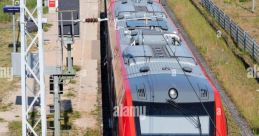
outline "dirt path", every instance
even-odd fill
[[[2,105],[8,106],[5,108],[0,110],[0,119],[3,119],[0,122],[0,135],[9,135],[9,131],[8,126],[9,122],[16,121],[20,121],[21,119],[21,107],[22,106],[14,104],[16,103],[16,97],[19,96],[20,96],[20,89],[14,89],[14,90],[9,92],[3,99],[2,101],[3,101]]]

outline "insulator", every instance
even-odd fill
[[[86,17],[85,22],[90,23],[97,23],[98,22],[98,18],[87,18]]]

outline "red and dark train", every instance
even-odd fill
[[[109,69],[110,75],[108,81],[111,86],[109,94],[111,101],[111,109],[113,112],[110,118],[110,125],[113,130],[113,135],[126,136],[201,136],[227,136],[227,128],[226,119],[218,91],[208,77],[204,69],[199,63],[189,49],[185,40],[178,31],[174,23],[168,16],[159,0],[110,0],[107,5],[108,19],[108,27],[109,51],[106,58],[110,58]]]

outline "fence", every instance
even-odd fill
[[[201,0],[202,5],[209,11],[211,15],[215,17],[215,18],[222,27],[227,31],[237,44],[239,48],[249,53],[252,57],[252,58],[258,62],[259,62],[259,46],[253,38],[245,31],[236,24],[220,9],[210,0]]]

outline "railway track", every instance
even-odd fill
[[[230,113],[233,117],[235,121],[238,125],[241,131],[242,136],[254,136],[254,135],[249,126],[247,122],[244,118],[242,118],[234,104],[231,100],[227,95],[223,89],[219,82],[216,78],[214,74],[213,74],[205,60],[199,52],[199,51],[195,46],[191,39],[185,31],[183,27],[182,27],[180,23],[176,18],[176,17],[172,11],[168,6],[168,4],[166,0],[163,0],[163,4],[164,8],[169,16],[173,21],[177,27],[182,36],[185,40],[189,48],[190,49],[197,60],[203,67],[206,71],[208,75],[208,76],[214,84],[215,86],[218,90],[220,94],[222,102],[223,102],[225,107],[229,110]]]

